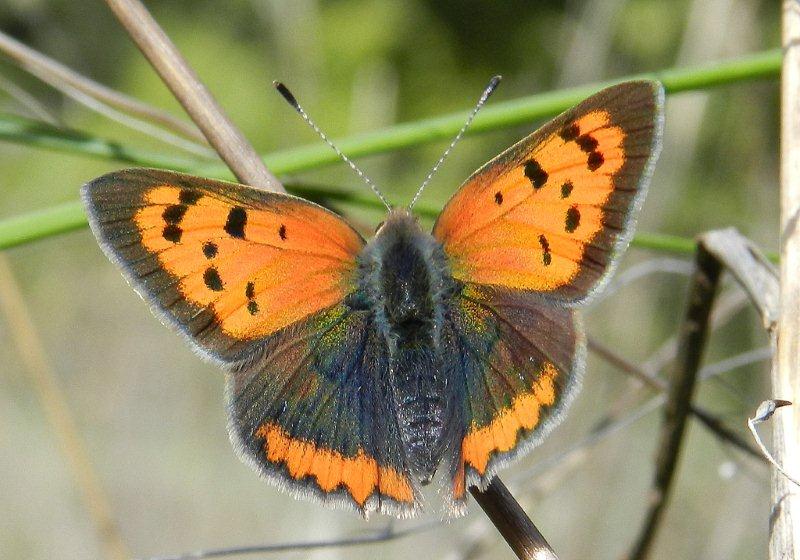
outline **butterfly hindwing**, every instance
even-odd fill
[[[473,485],[484,488],[497,470],[518,455],[538,444],[560,420],[565,409],[579,389],[585,351],[585,344],[576,311],[567,307],[543,304],[541,296],[503,288],[483,286],[466,286],[454,300],[444,334],[445,345],[451,353],[452,377],[461,401],[459,443],[454,451],[451,464],[452,496],[456,506],[465,499],[465,489]]]
[[[434,235],[444,246],[452,265],[454,277],[461,281],[545,293],[559,302],[578,303],[588,298],[609,274],[617,256],[627,244],[632,234],[635,214],[642,201],[660,148],[663,123],[663,88],[655,81],[632,81],[605,89],[562,114],[485,165],[470,177],[447,204],[434,226]]]
[[[243,358],[258,340],[313,313],[341,301],[352,290],[356,258],[364,242],[358,234],[336,215],[314,204],[286,195],[271,193],[244,186],[158,170],[135,169],[107,174],[86,185],[82,191],[93,231],[110,258],[120,266],[130,283],[166,322],[179,328],[203,354],[224,363]]]
[[[403,516],[413,515],[420,507],[415,481],[411,477],[402,445],[391,393],[385,381],[389,351],[368,314],[338,305],[310,317],[270,337],[251,360],[238,366],[228,377],[228,401],[231,437],[241,455],[265,477],[275,480],[296,495],[312,495],[326,504],[352,506],[365,515],[373,511]]]

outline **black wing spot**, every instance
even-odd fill
[[[604,158],[602,154],[598,151],[594,151],[589,154],[587,162],[588,169],[592,171],[596,171],[604,162]]]
[[[573,141],[578,137],[580,133],[580,129],[578,123],[573,123],[566,126],[559,132],[560,137],[566,142]]]
[[[546,182],[548,178],[548,174],[537,161],[532,159],[526,162],[524,168],[524,174],[531,182],[534,188],[541,188]]]
[[[173,224],[167,224],[162,231],[162,235],[164,239],[173,243],[178,243],[180,240],[183,232],[181,228],[177,225]]]
[[[281,224],[278,232],[281,239],[282,240],[286,240],[287,238],[287,230],[285,225]]]
[[[182,204],[187,205],[193,205],[197,203],[203,195],[199,192],[188,189],[181,189],[179,196],[179,200]]]
[[[245,235],[245,228],[247,220],[247,213],[245,209],[239,206],[230,209],[224,229],[231,237],[244,239]]]
[[[212,291],[223,291],[223,284],[218,272],[216,268],[212,267],[208,267],[205,271],[203,276],[205,285]]]
[[[167,207],[163,212],[162,217],[166,223],[171,224],[179,224],[182,220],[188,208],[185,204],[174,204]]]
[[[572,233],[576,230],[580,223],[580,213],[576,206],[572,206],[567,210],[565,222],[565,229],[568,233]]]
[[[211,241],[206,241],[203,246],[203,252],[204,256],[208,259],[212,259],[217,255],[218,251],[218,247],[215,243]]]
[[[561,198],[563,199],[569,197],[574,187],[571,181],[567,181],[561,185]]]
[[[543,264],[548,267],[552,261],[552,257],[548,240],[544,235],[539,235],[539,241],[542,248],[543,254]]]
[[[246,286],[245,294],[248,300],[247,309],[251,315],[255,315],[259,312],[259,308],[258,304],[255,300],[255,284],[253,281],[249,281]]]
[[[503,201],[503,197],[502,193],[499,191],[495,193],[494,198],[495,201],[497,205],[502,205]]]
[[[583,134],[575,140],[578,145],[583,152],[589,153],[594,151],[598,148],[599,143],[595,138],[588,134]]]

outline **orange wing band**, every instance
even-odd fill
[[[273,463],[285,465],[289,475],[297,481],[312,476],[321,490],[326,493],[335,492],[339,487],[344,487],[359,507],[364,507],[368,498],[376,492],[398,502],[413,503],[415,499],[414,493],[408,479],[392,468],[380,466],[360,448],[354,457],[346,457],[337,451],[317,447],[314,443],[293,438],[278,424],[269,422],[261,425],[256,432],[256,436],[265,440],[265,452],[268,460]]]
[[[559,375],[557,369],[550,363],[545,363],[539,378],[534,385],[531,391],[517,396],[508,407],[499,412],[491,423],[482,427],[473,426],[467,434],[462,443],[462,461],[454,482],[454,497],[458,499],[464,496],[464,466],[468,465],[475,469],[481,476],[485,475],[490,459],[494,454],[511,451],[517,444],[521,430],[529,431],[535,428],[539,422],[542,407],[554,405],[556,398],[555,378]]]

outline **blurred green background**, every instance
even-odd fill
[[[495,101],[649,71],[721,60],[779,46],[779,3],[765,0],[411,1],[149,0],[147,5],[259,153],[316,142],[315,136],[271,88],[274,78],[287,82],[319,125],[334,138],[470,108],[492,74],[505,76]],[[258,479],[232,452],[225,427],[221,372],[196,358],[179,337],[160,325],[99,250],[88,229],[22,246],[6,252],[35,326],[107,495],[122,538],[134,556],[152,556],[220,546],[348,537],[386,526],[379,516],[366,523],[354,515],[291,499]],[[775,79],[668,97],[665,145],[639,224],[639,230],[692,236],[705,230],[733,225],[767,249],[776,249],[778,216],[778,87]],[[637,533],[648,497],[661,412],[655,412],[544,471],[537,466],[578,444],[601,417],[634,411],[649,394],[590,354],[584,388],[565,423],[541,446],[503,475],[562,558],[618,558]],[[14,342],[13,322],[0,315],[0,556],[10,558],[103,558],[105,553],[24,366],[24,348]],[[653,558],[749,559],[763,556],[767,541],[768,473],[763,466],[724,445],[701,426],[691,424],[674,493]],[[5,0],[0,6],[0,30],[103,83],[182,116],[182,111],[101,0]],[[646,362],[674,332],[683,311],[687,264],[661,254],[631,248],[619,272],[668,269],[625,284],[587,311],[588,334],[638,363]],[[1,142],[0,147],[0,218],[76,199],[80,184],[122,165]],[[357,548],[279,554],[307,558],[512,558],[474,503],[469,516],[402,540]],[[186,156],[181,150],[122,126],[60,95],[0,57],[0,112],[29,114],[7,84],[26,90],[66,125],[138,147]],[[731,370],[700,387],[697,399],[745,436],[745,418],[769,392],[764,361]],[[425,205],[439,208],[472,170],[536,127],[531,124],[466,138],[422,197]],[[395,203],[407,202],[447,143],[437,143],[358,161]],[[708,364],[767,344],[755,315],[740,305],[714,333]],[[294,180],[367,195],[366,188],[343,164],[295,175]],[[368,233],[380,221],[380,213],[345,205],[335,207]],[[726,298],[736,303],[736,290],[726,282]],[[437,497],[432,496],[430,519],[437,519]]]

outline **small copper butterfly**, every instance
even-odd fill
[[[409,516],[421,510],[421,487],[441,471],[448,513],[464,512],[468,486],[485,487],[499,469],[538,444],[559,421],[578,390],[586,347],[576,309],[601,288],[628,242],[661,146],[664,90],[656,81],[631,81],[605,89],[573,107],[481,167],[458,190],[442,210],[431,233],[423,231],[409,208],[392,208],[369,242],[337,215],[303,199],[241,185],[153,169],[132,169],[107,174],[82,187],[92,230],[106,253],[163,321],[183,332],[193,347],[226,370],[230,438],[241,457],[266,479],[298,496],[369,512]]]

